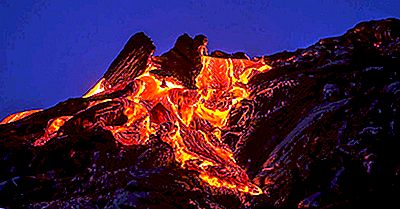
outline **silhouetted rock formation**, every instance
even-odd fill
[[[150,58],[154,51],[155,47],[151,39],[146,36],[143,32],[135,34],[131,37],[115,60],[111,64],[107,71],[103,76],[106,80],[108,85],[114,86],[118,85],[122,85],[131,80],[144,73],[146,68],[147,62]]]
[[[195,79],[200,72],[201,68],[202,68],[201,57],[197,49],[198,45],[188,34],[184,34],[178,38],[173,48],[156,59],[156,62],[161,65],[161,71],[164,71],[164,75],[171,75],[181,81],[183,85],[189,88],[195,88]]]

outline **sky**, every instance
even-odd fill
[[[218,49],[229,52],[243,51],[252,56],[269,55],[280,51],[306,47],[316,42],[321,38],[340,35],[361,21],[391,17],[400,17],[400,0],[365,1],[357,0],[250,0],[246,1],[234,0],[211,0],[207,1],[197,0],[178,1],[170,0],[145,1],[123,0],[78,0],[53,1],[37,0],[0,0],[0,120],[12,113],[26,110],[50,107],[69,98],[79,97],[95,84],[122,48],[132,34],[142,31],[152,38],[157,48],[155,54],[160,54],[170,49],[178,36],[184,33],[191,35],[204,34],[209,38],[209,50]]]

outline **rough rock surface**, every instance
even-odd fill
[[[0,207],[53,208],[70,208],[79,206],[85,208],[297,208],[389,207],[400,208],[397,197],[400,193],[400,129],[399,125],[400,85],[399,75],[400,59],[400,21],[395,18],[361,23],[339,37],[323,39],[308,48],[257,58],[271,65],[273,70],[254,76],[247,85],[252,90],[249,99],[241,101],[241,105],[230,111],[227,128],[222,133],[222,141],[231,148],[237,163],[246,170],[248,176],[263,190],[265,194],[254,196],[227,191],[220,191],[205,184],[194,171],[184,169],[177,164],[171,146],[156,137],[151,137],[148,144],[136,146],[124,146],[115,142],[112,134],[94,123],[90,132],[81,128],[89,121],[116,126],[127,120],[118,102],[112,101],[99,104],[83,111],[91,102],[118,97],[133,91],[133,83],[118,91],[93,97],[71,99],[17,121],[0,125]],[[201,57],[192,38],[184,34],[179,39],[172,50],[154,59],[162,66],[155,74],[175,77],[189,88],[195,88],[195,79],[201,68]],[[134,78],[145,71],[145,62],[154,50],[153,43],[143,34],[137,34],[132,38],[104,76],[109,83],[115,85],[126,78]],[[54,138],[42,146],[32,146],[33,142],[42,135],[50,119],[66,115],[75,115],[60,128],[65,134]],[[214,52],[211,56],[246,59],[245,54],[230,55],[222,52]],[[136,39],[146,40],[137,46]],[[119,76],[112,72],[122,72]]]
[[[200,72],[201,68],[202,68],[201,57],[197,49],[197,45],[194,39],[191,38],[188,34],[184,34],[178,38],[173,48],[156,59],[156,63],[160,65],[161,68],[159,73],[162,75],[172,76],[178,79],[185,86],[189,88],[195,88],[195,79]]]

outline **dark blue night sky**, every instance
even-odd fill
[[[70,97],[79,97],[99,79],[132,34],[143,31],[151,37],[157,47],[157,55],[171,48],[178,35],[186,32],[192,35],[202,33],[208,36],[210,50],[219,49],[229,52],[244,51],[253,56],[270,54],[284,50],[292,50],[310,45],[322,38],[341,34],[361,21],[391,17],[400,17],[400,0],[365,1],[357,0],[319,0],[311,1],[289,0],[241,1],[237,0],[223,1],[202,1],[198,0],[184,1],[135,1],[131,0],[121,1],[95,1],[91,0],[79,1],[68,0],[64,1],[24,0],[0,0],[0,118],[15,112],[31,109],[49,107]]]

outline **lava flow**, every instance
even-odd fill
[[[38,109],[40,110],[31,110],[20,112],[13,114],[12,114],[5,118],[1,121],[0,120],[0,125],[3,124],[9,123],[19,120],[28,116],[34,113],[42,111],[42,110]]]
[[[196,89],[188,89],[178,80],[172,77],[162,77],[151,72],[157,69],[157,65],[149,59],[144,73],[131,81],[132,91],[119,97],[93,101],[86,109],[108,102],[116,102],[123,105],[123,114],[126,118],[126,122],[119,125],[110,125],[104,122],[94,124],[90,122],[83,123],[84,128],[92,128],[97,125],[111,132],[117,142],[125,146],[146,144],[151,137],[158,137],[173,148],[176,162],[183,168],[199,172],[199,178],[213,187],[228,189],[256,195],[262,194],[262,190],[250,181],[245,171],[236,164],[232,151],[223,142],[221,135],[227,122],[230,110],[236,105],[240,105],[240,101],[249,97],[249,91],[246,86],[249,79],[256,74],[271,69],[268,65],[260,61],[254,61],[242,59],[220,58],[201,56],[202,68],[196,79]],[[66,115],[50,120],[43,136],[34,142],[33,146],[41,146],[54,137],[63,135],[61,128],[72,116]],[[121,89],[121,85],[117,87],[110,86],[103,77],[83,98],[99,97],[113,93]]]
[[[390,18],[385,20],[362,22],[339,37],[325,38],[306,48],[251,59],[242,52],[228,53],[218,50],[207,52],[208,38],[202,34],[192,37],[187,34],[181,35],[167,52],[153,56],[156,47],[151,38],[141,32],[132,35],[99,80],[84,96],[63,101],[49,108],[16,113],[0,122],[0,208],[68,208],[72,207],[97,208],[334,208],[400,208],[397,196],[400,192],[400,157],[398,149],[400,142],[400,20]]]

